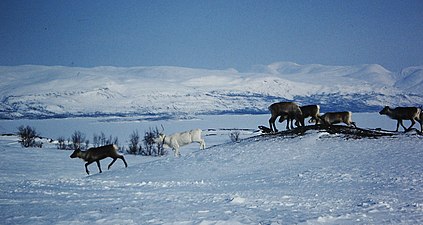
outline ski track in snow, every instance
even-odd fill
[[[122,161],[117,161],[109,171],[105,169],[110,160],[102,160],[103,173],[99,174],[95,163],[89,166],[92,175],[85,175],[83,162],[69,158],[70,151],[55,150],[53,145],[42,149],[23,149],[18,145],[15,137],[0,137],[0,150],[3,159],[0,168],[0,219],[3,224],[418,224],[423,222],[423,179],[422,152],[423,137],[416,135],[401,135],[376,139],[347,139],[340,135],[333,135],[310,130],[306,135],[294,138],[267,136],[257,136],[245,139],[238,143],[227,143],[213,146],[199,151],[196,145],[186,149],[182,148],[182,157],[176,159],[172,154],[158,158],[125,155],[130,167],[124,168]]]

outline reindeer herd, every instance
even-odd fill
[[[300,106],[294,102],[280,102],[271,104],[268,108],[271,114],[269,121],[270,132],[278,132],[275,122],[278,117],[280,123],[287,120],[286,129],[294,129],[294,119],[296,127],[305,126],[304,120],[310,117],[309,123],[329,125],[340,123],[345,123],[346,125],[356,127],[356,123],[352,121],[352,112],[348,111],[336,112],[330,112],[320,115],[320,105],[312,105]],[[417,107],[403,107],[391,108],[387,105],[378,113],[381,115],[386,115],[392,119],[397,120],[396,132],[398,132],[400,124],[406,132],[411,129],[417,122],[420,123],[420,131],[423,132],[423,116],[422,109]],[[200,143],[200,149],[205,149],[205,142],[202,138],[202,129],[195,129],[193,130],[167,135],[161,133],[154,140],[155,143],[161,143],[165,147],[172,148],[176,157],[180,156],[179,148],[190,143],[195,142]],[[96,161],[100,174],[102,171],[100,165],[100,160],[110,157],[114,159],[108,166],[108,170],[118,158],[122,160],[127,168],[127,164],[124,157],[117,153],[117,145],[107,145],[101,147],[91,148],[86,151],[76,150],[71,154],[70,158],[80,158],[86,161],[85,167],[87,175],[89,172],[87,166]],[[403,120],[411,120],[411,125],[407,128],[403,125]]]
[[[320,116],[320,109],[319,105],[312,105],[300,106],[294,102],[280,102],[270,105],[268,108],[271,113],[271,117],[269,120],[269,124],[271,132],[278,132],[275,123],[276,119],[279,117],[279,122],[287,121],[286,129],[293,128],[293,120],[296,119],[295,126],[304,126],[304,120],[311,116],[310,123],[330,125],[340,123],[345,123],[346,125],[356,127],[356,123],[352,121],[352,112],[348,111],[338,112],[328,112]],[[417,107],[404,107],[390,108],[389,106],[385,106],[379,113],[381,115],[386,115],[392,119],[397,120],[397,125],[396,132],[398,132],[400,124],[406,132],[411,129],[417,122],[420,123],[420,131],[423,132],[423,116],[422,109]],[[403,125],[403,120],[411,120],[411,125],[407,128]]]
[[[319,105],[312,105],[300,106],[294,102],[281,102],[270,105],[268,108],[271,114],[271,118],[269,120],[270,132],[278,132],[275,122],[278,117],[281,124],[285,119],[287,122],[286,129],[293,128],[293,120],[296,119],[295,126],[304,126],[304,120],[309,117],[312,118],[308,121],[316,124],[321,124],[330,125],[340,123],[345,123],[346,125],[356,127],[356,123],[352,121],[352,112],[348,111],[338,112],[328,112],[320,116],[320,109]],[[423,116],[422,109],[417,107],[404,107],[390,108],[389,106],[385,106],[379,113],[381,115],[386,115],[392,119],[397,120],[396,132],[398,132],[400,124],[406,132],[411,129],[417,122],[420,123],[420,131],[423,132]],[[403,125],[403,120],[411,120],[411,125],[407,128]]]

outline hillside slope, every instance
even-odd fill
[[[309,130],[305,135],[294,138],[267,136],[254,137],[238,143],[231,143],[214,146],[201,151],[184,149],[182,157],[178,158],[170,156],[154,158],[126,155],[129,167],[125,169],[121,161],[117,161],[109,171],[104,170],[109,160],[102,161],[104,172],[98,175],[95,164],[88,166],[93,175],[86,176],[82,161],[69,159],[70,152],[51,149],[22,149],[12,137],[0,137],[0,150],[3,154],[3,161],[0,165],[0,195],[2,211],[0,218],[5,224],[232,224],[421,224],[423,216],[423,180],[421,159],[423,155],[421,147],[423,139],[415,135],[400,135],[394,138],[364,139],[347,139],[342,136]]]

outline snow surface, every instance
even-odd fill
[[[46,143],[43,149],[21,149],[15,136],[0,136],[1,161],[0,168],[0,221],[4,224],[308,224],[423,224],[423,166],[422,135],[405,134],[377,139],[348,139],[341,135],[333,135],[323,132],[309,131],[305,135],[293,138],[258,135],[250,132],[240,143],[229,142],[228,135],[214,135],[205,137],[208,148],[199,151],[196,144],[181,148],[182,157],[176,158],[171,154],[159,158],[124,155],[129,165],[126,169],[121,161],[117,161],[110,170],[106,170],[108,159],[102,161],[103,173],[99,174],[94,164],[88,166],[93,175],[86,176],[81,160],[69,159],[70,151],[55,150],[54,145]],[[106,121],[100,118],[93,124],[94,118],[82,119],[72,119],[69,124],[67,119],[2,121],[0,129],[5,132],[21,123],[37,127],[46,135],[55,134],[64,128],[56,124],[66,124],[70,131],[86,127],[81,131],[88,133],[98,129],[108,129],[113,135],[136,126],[146,127],[154,123],[158,124],[165,123],[169,132],[187,127],[218,128],[256,128],[249,126],[265,124],[268,116],[258,115],[238,116],[207,116],[194,120],[137,121],[117,120]],[[352,115],[358,126],[391,129],[395,126],[395,122],[377,114],[361,113]]]
[[[59,118],[70,117],[127,116],[176,117],[183,118],[189,115],[256,113],[267,113],[267,106],[276,101],[296,101],[303,105],[308,104],[320,104],[322,111],[341,110],[350,110],[356,112],[373,112],[386,105],[395,106],[418,106],[423,104],[421,67],[406,68],[397,74],[387,70],[379,65],[329,66],[314,64],[306,65],[284,62],[263,66],[257,66],[250,72],[240,72],[233,69],[221,70],[212,70],[163,66],[151,67],[101,67],[87,68],[52,66],[27,66],[0,67],[0,118],[6,119],[29,118]]]

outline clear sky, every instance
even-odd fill
[[[423,0],[330,0],[325,1],[313,0],[255,0],[211,0],[207,1],[197,0],[150,0],[123,1],[105,0],[1,0],[0,5],[0,65],[20,65],[24,64],[78,66],[86,67],[101,66],[176,66],[217,69],[235,68],[242,71],[249,70],[253,65],[268,64],[279,61],[288,61],[304,64],[313,63],[331,65],[380,64],[389,70],[396,71],[408,66],[423,65]]]

